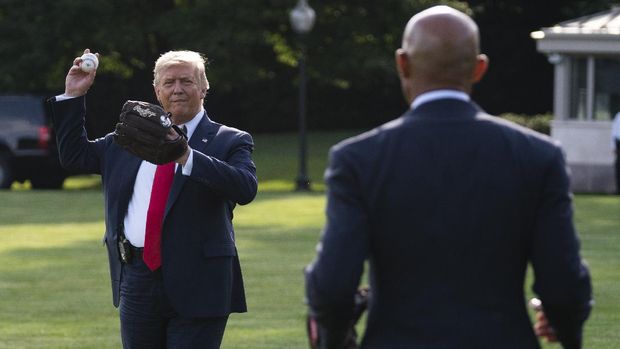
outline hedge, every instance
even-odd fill
[[[509,113],[505,113],[498,116],[505,119],[547,135],[550,135],[550,123],[553,118],[553,114],[546,114],[528,115]]]

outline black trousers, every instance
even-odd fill
[[[162,279],[160,270],[152,272],[142,260],[142,255],[134,256],[131,263],[123,265],[123,271],[121,283],[121,295],[119,308],[123,349],[219,349],[228,317],[204,318],[185,318],[181,316],[172,308],[163,291]]]
[[[615,150],[616,148],[615,157],[615,169],[616,189],[616,193],[620,195],[620,140],[616,139],[615,142]]]

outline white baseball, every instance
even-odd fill
[[[99,63],[96,55],[92,53],[86,53],[81,56],[81,60],[80,67],[83,71],[89,73],[97,69]]]
[[[531,298],[529,302],[529,305],[531,309],[537,311],[541,311],[542,309],[542,303],[540,299],[536,298]]]

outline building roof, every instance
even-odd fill
[[[555,26],[551,29],[560,33],[572,34],[574,33],[593,34],[597,33],[601,34],[605,34],[609,33],[614,34],[620,34],[620,6],[615,5],[609,10],[600,12],[590,15],[571,20],[565,21]]]
[[[538,50],[544,52],[573,53],[589,53],[612,54],[620,54],[620,6],[614,4],[609,10],[600,12],[593,14],[562,22],[552,27],[543,28],[539,31],[532,32],[531,37],[537,41]]]

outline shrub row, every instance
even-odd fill
[[[553,118],[553,114],[546,114],[528,115],[509,113],[505,113],[498,116],[502,118],[516,123],[541,133],[548,135],[550,135],[550,123]]]

